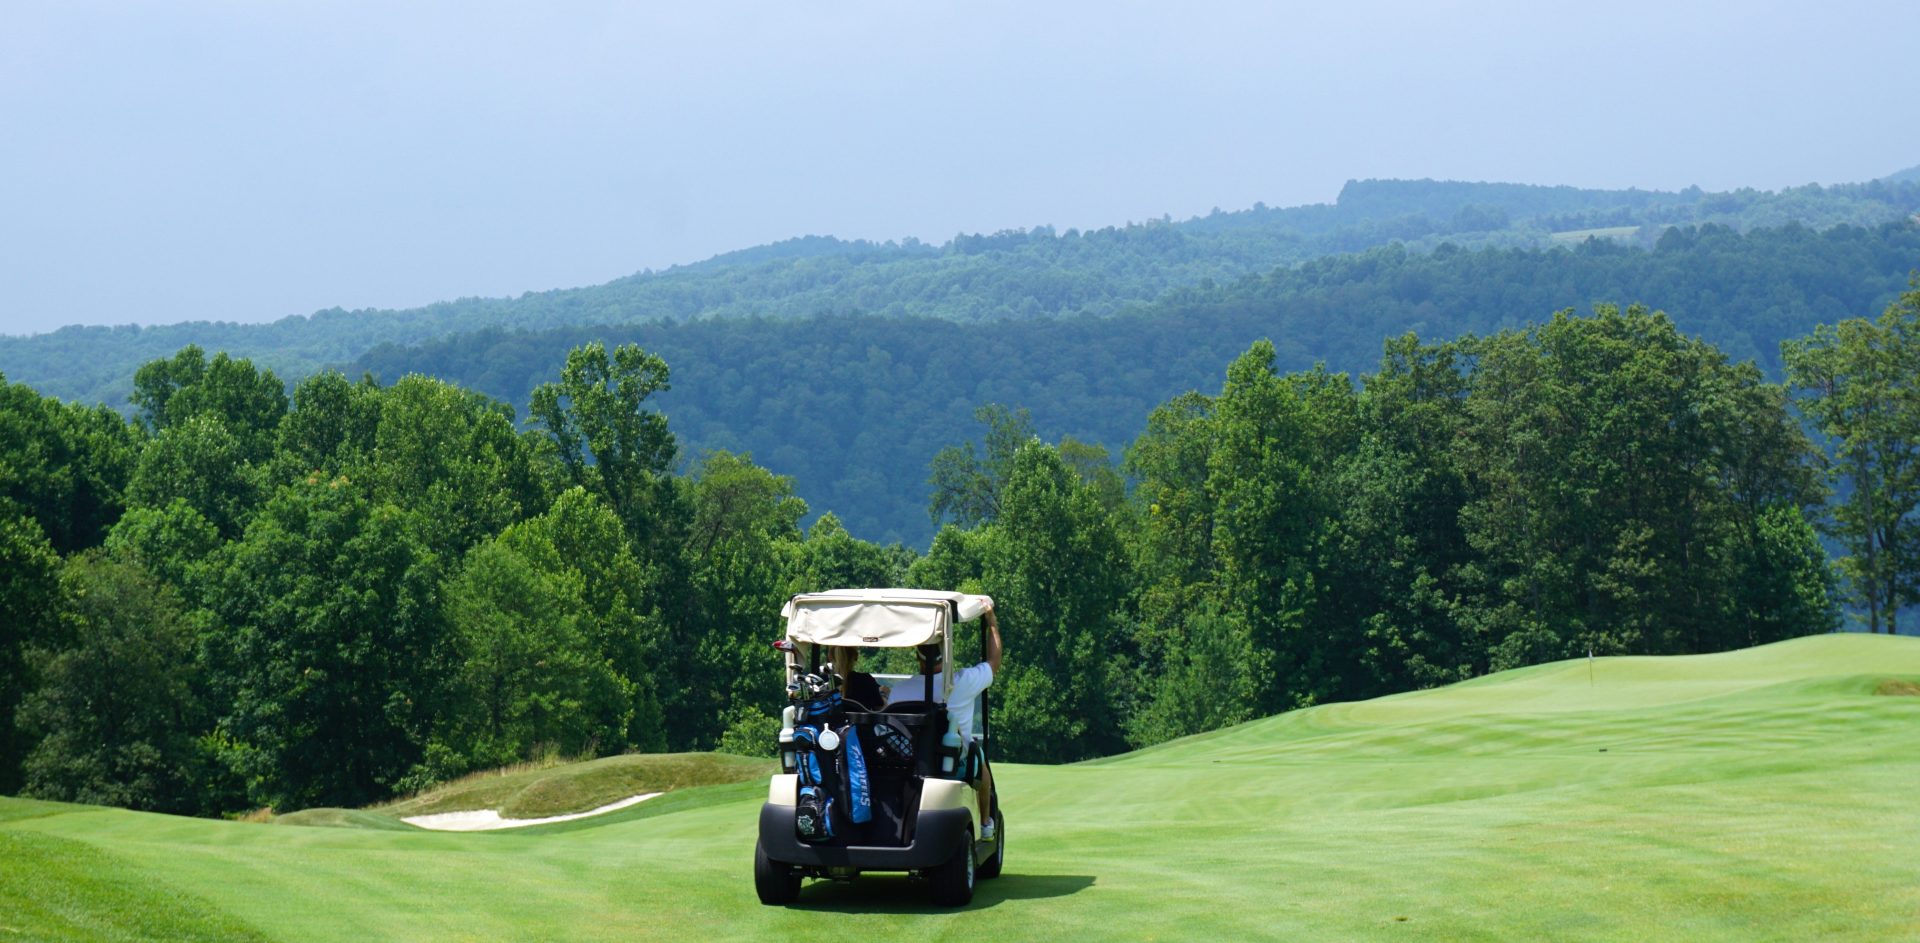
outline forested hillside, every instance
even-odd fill
[[[944,244],[851,242],[814,236],[727,254],[698,264],[639,274],[597,286],[526,294],[517,298],[463,299],[405,311],[325,311],[260,325],[197,323],[145,328],[74,327],[34,337],[0,337],[0,372],[62,398],[124,404],[133,368],[189,344],[248,357],[292,379],[353,358],[378,343],[416,344],[460,332],[492,328],[528,330],[747,316],[783,319],[829,314],[935,318],[969,323],[1115,313],[1159,298],[1169,291],[1211,283],[1222,285],[1315,258],[1399,242],[1423,252],[1447,242],[1460,246],[1542,247],[1590,233],[1651,245],[1665,226],[1713,223],[1740,230],[1796,222],[1821,230],[1840,223],[1870,227],[1920,211],[1920,184],[1912,181],[1724,193],[1587,190],[1507,184],[1371,180],[1348,183],[1334,204],[1221,212],[1183,222],[1162,220],[1082,232],[1048,227],[957,237]]]
[[[185,346],[127,359],[199,327],[9,338],[0,413],[0,791],[186,812],[362,804],[466,772],[538,756],[674,749],[768,750],[778,690],[765,640],[788,593],[831,585],[908,584],[986,591],[1000,601],[1011,651],[995,726],[1008,759],[1047,761],[1097,756],[1301,705],[1407,690],[1580,653],[1706,652],[1833,628],[1846,604],[1889,631],[1918,600],[1920,289],[1905,289],[1920,252],[1909,184],[1729,195],[1590,194],[1546,188],[1361,181],[1335,206],[1253,211],[1091,233],[1009,232],[931,247],[802,240],[586,290],[385,315],[337,314],[227,331],[234,351]],[[1869,225],[1679,226],[1632,222],[1718,210],[1749,221],[1769,212],[1897,217]],[[65,401],[60,381],[127,391],[111,405]],[[1532,234],[1617,225],[1609,238],[1534,239]],[[310,370],[320,349],[347,369]],[[252,342],[286,342],[251,361]],[[307,365],[278,375],[266,358]]]
[[[1784,387],[1644,308],[1616,308],[1442,342],[1396,337],[1363,381],[1322,369],[1286,370],[1264,339],[1214,366],[1204,389],[1159,402],[1118,457],[1076,440],[1042,440],[1019,410],[983,409],[979,441],[953,442],[932,457],[932,509],[948,521],[925,554],[854,539],[830,516],[808,528],[790,481],[730,452],[710,453],[678,472],[679,439],[656,403],[671,370],[655,351],[590,342],[563,353],[529,397],[532,429],[517,430],[505,405],[446,381],[413,374],[388,385],[323,371],[293,387],[248,361],[188,348],[136,371],[136,420],[0,383],[0,792],[186,812],[363,804],[469,771],[535,757],[706,748],[769,753],[781,691],[768,641],[788,593],[822,586],[892,584],[957,588],[994,595],[1010,653],[996,688],[996,748],[1010,761],[1059,761],[1098,756],[1295,707],[1423,687],[1577,654],[1717,651],[1834,628],[1842,599],[1864,601],[1887,630],[1919,586],[1910,533],[1920,493],[1908,478],[1920,421],[1920,288],[1871,321],[1854,317],[1793,340],[1787,362],[1805,409],[1854,491],[1829,509],[1818,453]],[[1836,570],[1815,535],[1820,520],[1848,552]]]
[[[435,375],[520,405],[569,348],[594,339],[638,343],[672,365],[672,388],[658,399],[689,447],[741,451],[796,482],[797,492],[816,508],[832,508],[858,536],[924,547],[934,531],[926,512],[928,460],[939,447],[970,435],[975,408],[992,403],[1028,409],[1039,432],[1121,449],[1157,403],[1215,382],[1221,365],[1259,338],[1272,339],[1280,369],[1303,369],[1318,361],[1356,375],[1378,362],[1382,339],[1411,331],[1428,338],[1497,331],[1544,320],[1561,308],[1588,310],[1594,302],[1643,303],[1669,312],[1680,329],[1779,376],[1779,344],[1820,324],[1885,307],[1920,261],[1920,228],[1909,222],[1816,231],[1799,225],[1741,233],[1720,226],[1671,230],[1648,250],[1598,240],[1560,249],[1440,249],[1423,255],[1396,246],[1323,259],[1234,282],[1189,288],[1119,315],[968,324],[942,320],[839,316],[795,320],[737,319],[527,332],[473,332],[410,348],[383,346],[351,362],[349,375],[367,371],[390,383],[412,372]]]

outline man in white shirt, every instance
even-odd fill
[[[995,613],[989,603],[982,616],[987,637],[987,661],[961,670],[954,675],[952,690],[946,702],[949,718],[957,718],[957,731],[964,744],[971,744],[978,697],[991,684],[1001,665],[1002,645]],[[979,802],[980,840],[995,840],[995,827],[991,812],[993,787],[990,768],[984,755],[980,759],[980,773],[975,786]],[[943,690],[944,681],[940,645],[926,645],[918,649],[922,675],[932,675],[935,694]]]

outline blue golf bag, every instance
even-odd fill
[[[828,691],[801,704],[792,739],[798,778],[795,825],[799,839],[812,843],[830,842],[844,835],[849,825],[863,824],[871,819],[870,788],[864,755],[854,727],[843,725],[836,731],[832,723],[845,720],[839,693]]]

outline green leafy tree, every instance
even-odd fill
[[[659,569],[647,566],[633,551],[618,518],[603,502],[579,487],[563,492],[546,513],[505,530],[498,541],[551,579],[580,587],[580,626],[591,652],[611,669],[626,702],[607,702],[603,713],[610,726],[615,715],[628,717],[625,729],[613,728],[596,738],[602,750],[634,749],[653,752],[667,747],[671,731],[665,704],[683,702],[688,656],[670,635],[671,624],[660,611]]]
[[[313,472],[330,476],[370,460],[376,446],[376,436],[382,414],[382,390],[369,379],[356,384],[337,371],[321,371],[300,382],[293,391],[292,406],[278,429],[274,480],[289,481]]]
[[[1832,448],[1831,474],[1847,486],[1840,501],[1833,507],[1827,529],[1849,552],[1840,562],[1852,598],[1866,610],[1868,630],[1896,632],[1901,608],[1920,600],[1920,452],[1920,282],[1873,321],[1857,318],[1819,327],[1808,337],[1782,345],[1790,382],[1807,393],[1799,404]]]
[[[1251,633],[1242,617],[1213,608],[1207,599],[1198,607],[1181,611],[1171,632],[1172,639],[1150,663],[1153,671],[1143,681],[1139,703],[1123,715],[1129,745],[1141,747],[1246,721],[1254,717],[1254,706],[1264,681],[1252,673],[1256,660]]]
[[[669,368],[664,360],[631,344],[619,345],[610,358],[603,343],[593,342],[570,351],[558,382],[542,384],[531,393],[530,417],[546,431],[569,482],[600,496],[615,511],[638,543],[663,553],[673,546],[680,530],[673,486],[667,474],[678,450],[664,416],[647,406],[649,398],[669,388]]]
[[[1124,738],[1118,724],[1094,722],[1114,715],[1115,692],[1111,681],[1131,655],[1122,630],[1129,578],[1125,552],[1098,488],[1081,480],[1053,446],[1031,441],[1013,454],[996,521],[968,536],[948,528],[925,559],[915,566],[910,578],[925,585],[986,592],[995,598],[1008,655],[993,688],[996,739],[1008,759],[1051,761],[1078,759],[1118,749]]]
[[[852,537],[832,512],[825,512],[807,531],[805,540],[796,547],[785,595],[836,588],[876,587],[902,585],[906,575],[899,559],[886,548]]]
[[[375,503],[353,481],[337,478],[297,483],[278,492],[249,526],[244,537],[226,551],[212,598],[214,611],[227,633],[213,637],[211,654],[223,710],[219,730],[229,741],[227,760],[244,780],[250,801],[285,810],[320,805],[357,806],[389,795],[419,763],[450,671],[433,555],[415,536],[420,527],[395,506]]]
[[[570,756],[599,753],[624,744],[632,713],[632,687],[596,649],[584,623],[590,618],[578,573],[544,571],[503,541],[481,543],[468,554],[464,568],[446,587],[448,615],[459,666],[452,691],[459,708],[451,714],[444,736],[450,737],[469,768],[496,766],[528,759],[546,749]]]
[[[125,489],[141,444],[126,423],[107,408],[64,404],[0,377],[0,500],[9,500],[34,517],[54,549],[66,554],[97,545],[123,509]]]
[[[163,429],[143,449],[127,491],[129,505],[156,509],[181,499],[214,526],[224,540],[237,539],[260,501],[260,471],[248,458],[246,447],[216,414],[196,414]]]
[[[421,536],[434,551],[453,560],[478,541],[544,509],[549,502],[529,443],[515,433],[511,408],[447,383],[418,375],[408,377],[379,393],[379,422],[373,434],[373,460],[352,472],[368,482],[376,498],[416,513],[429,527]]]
[[[1581,653],[1707,651],[1738,642],[1723,626],[1728,605],[1741,609],[1739,560],[1750,562],[1768,506],[1810,501],[1804,440],[1794,432],[1777,390],[1769,390],[1752,364],[1731,364],[1715,347],[1682,336],[1663,314],[1602,305],[1590,319],[1561,312],[1548,324],[1475,342],[1473,386],[1465,403],[1458,459],[1474,490],[1460,517],[1476,556],[1464,569],[1471,584],[1460,618],[1488,652],[1488,667],[1498,668]]]
[[[135,507],[122,516],[107,537],[105,547],[118,558],[137,562],[190,603],[196,605],[204,601],[203,564],[220,548],[221,542],[218,530],[184,498],[176,498],[163,507]]]
[[[288,409],[284,384],[269,370],[257,369],[249,360],[232,358],[222,351],[209,362],[200,347],[191,344],[178,351],[173,358],[148,362],[136,371],[132,400],[147,427],[157,433],[197,416],[216,415],[238,441],[243,455],[248,462],[263,462],[271,453],[279,424]]]
[[[171,357],[147,361],[136,370],[130,402],[136,407],[142,421],[150,431],[157,431],[171,423],[167,406],[177,392],[200,381],[206,374],[206,359],[204,350],[196,344],[186,344]]]
[[[1282,378],[1274,369],[1274,347],[1261,340],[1230,365],[1225,386],[1213,405],[1216,446],[1209,458],[1207,487],[1214,504],[1213,550],[1228,611],[1239,614],[1251,631],[1256,655],[1255,676],[1267,679],[1256,704],[1266,712],[1316,702],[1339,688],[1341,682],[1333,658],[1341,646],[1312,632],[1325,589],[1317,571],[1326,549],[1334,507],[1320,475],[1339,451],[1351,428],[1352,393],[1343,376],[1309,375]]]
[[[65,612],[68,601],[59,581],[59,560],[34,519],[19,512],[0,499],[0,793],[12,793],[20,787],[22,773],[20,763],[31,745],[31,738],[16,726],[15,712],[25,692],[35,685],[28,663],[29,652],[62,644],[67,630]]]
[[[999,516],[1002,492],[1011,474],[1014,457],[1019,449],[1035,437],[1031,415],[1024,409],[1012,410],[998,404],[988,404],[975,410],[974,419],[988,427],[980,448],[972,442],[944,448],[932,459],[930,514],[936,524],[947,518],[964,527],[991,522]]]
[[[62,646],[36,652],[38,686],[20,706],[20,722],[36,742],[25,758],[25,794],[41,798],[177,813],[215,811],[221,795],[205,791],[211,759],[199,735],[207,728],[196,685],[196,634],[176,594],[136,563],[93,551],[69,559],[62,575],[71,603],[70,637]]]
[[[787,572],[802,536],[797,523],[806,515],[806,504],[792,494],[792,481],[753,464],[749,458],[718,451],[705,457],[688,484],[693,515],[685,550],[703,626],[694,638],[694,657],[686,709],[689,721],[697,719],[703,744],[721,732],[727,706],[764,698],[779,682],[775,663],[768,658],[767,642],[776,636],[777,615],[787,595]]]
[[[1478,668],[1455,613],[1461,570],[1472,558],[1459,518],[1470,491],[1453,452],[1471,382],[1463,369],[1471,344],[1422,345],[1413,334],[1387,340],[1379,369],[1365,379],[1360,404],[1363,433],[1358,445],[1336,463],[1333,489],[1340,507],[1330,562],[1331,603],[1336,615],[1363,627],[1355,652],[1359,666],[1355,693],[1371,694],[1446,683],[1470,677]]]
[[[1750,536],[1727,545],[1736,582],[1727,596],[1723,618],[1727,636],[1718,643],[1727,648],[1757,645],[1837,627],[1841,621],[1838,575],[1814,527],[1799,507],[1790,504],[1775,504],[1761,511]]]

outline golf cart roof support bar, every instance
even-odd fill
[[[983,740],[988,738],[990,731],[990,696],[988,690],[983,689],[979,696],[981,729],[980,733]],[[984,622],[976,627],[980,643],[980,659],[983,663],[988,661],[988,628]]]

